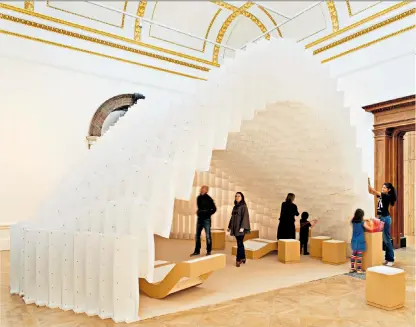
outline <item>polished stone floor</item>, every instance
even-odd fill
[[[159,317],[128,325],[124,324],[115,324],[110,320],[101,320],[97,318],[71,312],[64,312],[60,310],[37,307],[33,305],[25,305],[20,297],[10,295],[8,287],[9,275],[9,252],[1,252],[1,306],[0,327],[32,327],[36,326],[49,327],[107,327],[114,326],[183,327],[187,326],[198,327],[242,326],[267,327],[384,327],[390,326],[397,327],[415,327],[415,247],[413,246],[396,251],[398,267],[405,269],[406,273],[406,304],[404,308],[390,312],[375,308],[366,305],[364,295],[365,281],[345,275],[341,275],[286,288],[281,289],[174,314]]]

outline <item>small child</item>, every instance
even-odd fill
[[[309,235],[309,228],[314,226],[316,224],[317,220],[312,220],[310,223],[308,220],[309,216],[308,212],[304,212],[301,214],[300,227],[299,239],[300,241],[300,250],[302,253],[302,247],[304,251],[304,255],[309,255],[309,253],[307,250]]]
[[[369,228],[367,222],[364,222],[364,211],[361,209],[357,209],[354,214],[354,216],[351,221],[353,230],[352,233],[351,247],[352,249],[351,264],[351,268],[350,273],[356,272],[358,273],[362,273],[362,257],[363,253],[366,249],[366,245],[364,231],[365,233],[365,228]],[[355,267],[355,262],[356,264],[356,270]]]

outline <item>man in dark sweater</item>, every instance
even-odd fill
[[[207,185],[203,185],[200,190],[200,194],[197,198],[197,220],[195,240],[195,249],[191,256],[195,256],[200,254],[201,242],[201,233],[204,228],[206,236],[207,255],[211,254],[212,243],[211,234],[211,216],[215,213],[217,209],[214,202],[212,198],[207,194],[209,189]]]

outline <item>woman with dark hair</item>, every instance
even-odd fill
[[[240,267],[241,263],[246,263],[244,243],[243,244],[245,234],[250,233],[250,222],[248,209],[245,201],[243,193],[237,192],[235,196],[234,206],[228,227],[228,232],[229,230],[231,236],[235,236],[237,243],[237,247],[236,266]]]
[[[393,246],[391,240],[391,226],[392,220],[389,211],[389,205],[394,206],[397,199],[396,193],[394,188],[392,184],[387,182],[382,185],[381,193],[372,188],[369,181],[368,192],[378,197],[378,201],[377,212],[380,220],[384,222],[383,237],[383,243],[386,250],[385,253],[385,265],[390,266],[390,267],[394,265],[394,253]]]
[[[294,203],[295,199],[295,195],[292,193],[288,193],[285,202],[282,203],[277,234],[277,239],[296,239],[295,216],[299,216],[299,213],[297,207]]]

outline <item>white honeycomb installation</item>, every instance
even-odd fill
[[[337,91],[336,80],[330,78],[328,70],[315,58],[294,41],[277,39],[249,45],[246,50],[237,52],[234,59],[226,59],[221,68],[210,72],[209,82],[199,83],[199,90],[192,96],[168,103],[164,100],[148,99],[133,108],[93,146],[91,150],[48,197],[33,220],[13,226],[11,237],[11,292],[21,294],[26,301],[112,319],[117,322],[139,320],[138,277],[150,279],[154,276],[154,234],[169,238],[172,226],[175,199],[189,201],[192,194],[195,171],[209,171],[214,150],[228,150],[214,155],[213,166],[229,176],[236,176],[235,185],[249,191],[248,198],[253,197],[253,210],[258,210],[262,226],[273,228],[274,210],[289,186],[299,197],[298,204],[308,201],[308,210],[326,214],[324,229],[343,240],[350,226],[341,223],[353,206],[366,208],[372,204],[366,193],[367,181],[359,168],[360,154],[355,147],[355,133],[349,122],[349,112],[343,105],[343,95]],[[268,123],[269,112],[278,117]],[[225,194],[223,203],[230,201],[230,194]],[[241,122],[254,119],[253,124]],[[320,155],[311,155],[315,151]]]

